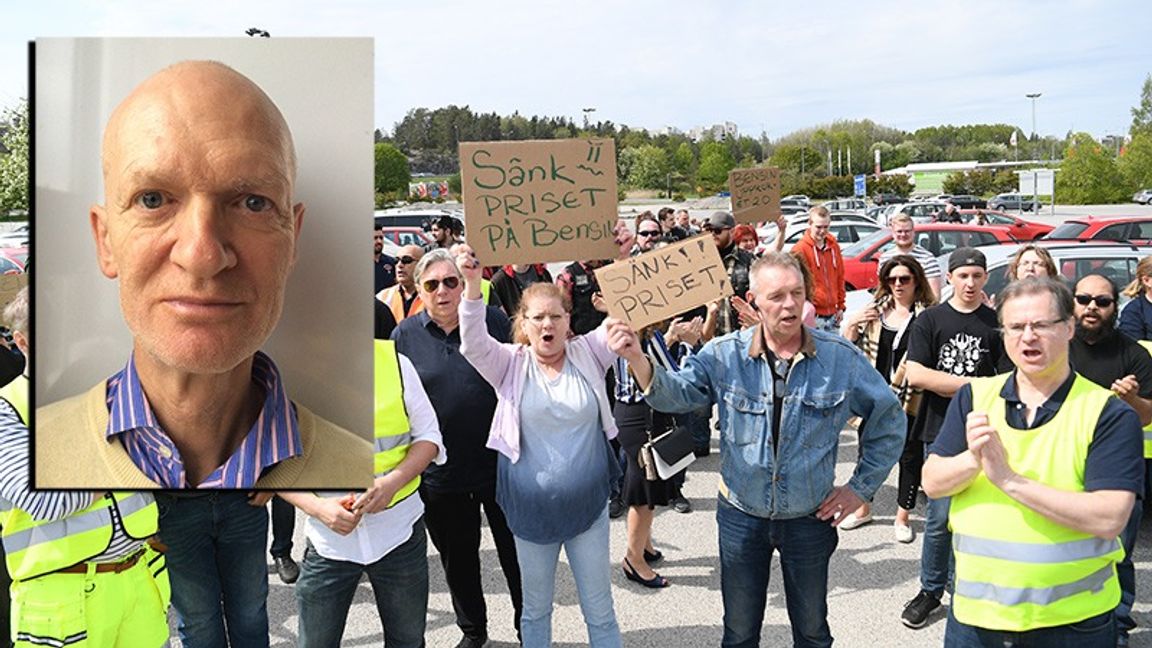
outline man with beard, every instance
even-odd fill
[[[1111,280],[1099,274],[1088,274],[1076,283],[1074,313],[1076,320],[1076,332],[1070,346],[1070,360],[1075,371],[1102,387],[1109,389],[1133,408],[1145,426],[1152,420],[1152,358],[1144,348],[1116,328],[1118,291]],[[1127,645],[1128,632],[1137,625],[1130,615],[1135,595],[1135,572],[1131,557],[1142,515],[1142,502],[1136,501],[1121,539],[1126,557],[1116,565],[1121,589],[1121,601],[1115,611],[1120,646]]]
[[[736,245],[732,237],[732,231],[736,224],[733,214],[723,211],[718,211],[713,213],[705,223],[703,229],[711,235],[729,276],[734,296],[739,297],[747,294],[750,286],[749,273],[755,258],[752,254]],[[721,306],[714,332],[705,332],[706,338],[728,334],[741,328],[737,310],[731,305],[732,298],[725,298]]]
[[[431,224],[429,230],[433,238],[432,242],[425,245],[425,251],[428,251],[441,248],[446,249],[457,243],[462,242],[463,226],[461,222],[452,216],[444,215],[434,220]]]

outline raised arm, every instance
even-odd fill
[[[471,248],[466,243],[453,246],[457,267],[465,281],[465,290],[458,309],[461,343],[460,352],[489,384],[498,389],[514,359],[515,346],[503,344],[492,337],[488,331],[486,320],[487,306],[483,301],[481,289],[482,269]]]

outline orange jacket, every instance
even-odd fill
[[[844,265],[839,245],[831,235],[826,235],[826,246],[822,249],[818,248],[810,232],[806,231],[799,242],[792,247],[792,253],[800,255],[812,275],[814,290],[812,301],[818,316],[825,317],[833,315],[845,309],[845,296]]]

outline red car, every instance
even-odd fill
[[[976,247],[1017,242],[1007,228],[1000,226],[985,226],[945,223],[935,223],[915,226],[915,242],[937,256],[947,253],[959,247]],[[870,289],[878,284],[878,260],[881,254],[894,246],[890,230],[883,229],[843,248],[842,253],[844,259],[846,291]]]
[[[1031,241],[1047,236],[1055,227],[1046,223],[1026,220],[1017,216],[1003,212],[984,209],[964,209],[959,212],[964,223],[977,224],[977,215],[982,213],[986,225],[1007,227],[1014,238],[1020,241]]]
[[[1125,241],[1139,245],[1152,244],[1152,217],[1100,217],[1087,216],[1069,219],[1052,230],[1045,238],[1053,240],[1098,240]]]
[[[420,227],[408,226],[386,226],[382,228],[385,239],[399,246],[414,245],[421,246],[432,242],[432,237]]]

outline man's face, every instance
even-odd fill
[[[1117,305],[1112,298],[1112,288],[1104,278],[1097,276],[1086,276],[1076,284],[1074,311],[1078,333],[1090,339],[1097,339],[1111,332],[1114,327],[1117,314]]]
[[[948,278],[955,290],[954,294],[964,306],[975,307],[983,300],[982,290],[987,280],[987,272],[979,266],[972,265],[959,267],[949,273]]]
[[[750,304],[754,299],[755,307],[759,312],[765,333],[778,340],[788,340],[800,334],[802,323],[802,311],[805,300],[805,292],[803,278],[798,270],[787,267],[769,265],[759,268],[755,290],[751,290],[746,294]]]
[[[678,226],[686,231],[690,228],[690,220],[688,212],[684,211],[676,213],[676,222],[677,226]]]
[[[673,219],[673,212],[667,212],[660,220],[660,225],[662,230],[666,232],[672,228],[674,224]]]
[[[660,238],[661,234],[661,228],[656,222],[647,220],[640,223],[637,232],[637,247],[642,251],[648,251],[652,249]]]
[[[397,282],[401,284],[410,290],[414,287],[414,275],[415,267],[423,255],[423,251],[421,247],[414,245],[408,245],[402,247],[400,251],[400,255],[397,260],[395,273]]]
[[[374,254],[378,255],[381,254],[383,247],[383,243],[384,237],[382,231],[375,231],[373,236],[374,242]]]
[[[822,243],[828,234],[830,223],[830,218],[814,214],[809,217],[809,226],[808,230],[813,239],[818,243]]]
[[[731,242],[731,228],[720,226],[715,227],[710,224],[706,223],[703,231],[711,233],[714,242],[718,249],[724,249],[730,246]]]
[[[438,245],[444,246],[448,244],[450,240],[451,232],[450,228],[443,228],[438,224],[433,224],[430,230],[434,240]]]
[[[179,74],[158,74],[132,94],[110,121],[104,143],[105,205],[93,207],[90,216],[101,268],[106,277],[119,279],[121,307],[137,350],[165,367],[195,373],[215,373],[230,370],[249,357],[265,342],[281,316],[286,280],[297,256],[296,245],[305,207],[292,204],[293,174],[290,138],[268,101],[230,73],[190,66]]]
[[[418,290],[422,302],[432,318],[439,321],[454,320],[457,316],[457,311],[463,292],[463,282],[457,273],[455,266],[446,262],[433,262],[421,275]]]
[[[1046,292],[1023,295],[1010,300],[1003,305],[1001,314],[1003,335],[1006,351],[1015,366],[1026,375],[1034,376],[1066,365],[1069,342],[1075,332],[1070,320],[1059,321],[1052,295]]]
[[[909,222],[892,223],[891,230],[896,246],[902,249],[907,249],[913,245],[914,235],[914,224]]]

